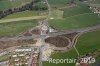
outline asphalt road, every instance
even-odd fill
[[[54,37],[59,35],[68,34],[76,32],[82,33],[87,32],[93,30],[100,29],[100,25],[97,25],[89,27],[79,29],[75,29],[68,31],[69,30],[62,32],[50,33],[46,35],[41,35],[43,36],[39,35],[34,35],[34,34],[31,36],[22,36],[24,35],[12,37],[11,38],[9,37],[0,38],[0,41],[6,41],[4,42],[9,41],[15,41],[19,40],[32,39],[36,39],[40,38],[44,40],[45,39],[48,37]],[[1,20],[0,22],[10,22],[14,21],[27,20],[34,19],[33,17],[30,17],[26,19],[25,20],[26,16],[25,18],[15,19],[5,20]],[[51,13],[50,9],[51,11],[50,6],[47,0],[45,0],[49,8],[49,15],[47,19],[47,21],[49,17],[50,18]],[[66,50],[66,47],[64,48],[51,47],[56,50]],[[1,53],[0,52],[0,56],[4,55],[8,53],[6,50],[5,52]],[[17,48],[15,47],[13,47],[8,50],[9,52]],[[42,18],[40,17],[35,17],[35,19],[37,18]],[[42,17],[43,17],[43,16],[42,15]],[[71,45],[71,44],[70,43],[70,45]],[[71,49],[71,46],[70,47]],[[33,52],[32,53],[33,55]],[[40,60],[41,62],[41,59]]]
[[[76,32],[81,32],[79,33],[86,32],[93,30],[100,29],[100,25],[98,25],[94,26],[85,28],[72,30],[70,31],[58,32],[54,33],[50,33],[44,36],[44,37],[46,38],[48,37],[45,37],[46,36],[50,37],[54,37],[59,35],[68,34]],[[19,40],[32,39],[36,39],[41,37],[41,35],[34,35],[30,36],[17,36],[9,38],[9,37],[0,38],[0,41],[15,41]],[[42,35],[42,37],[43,37],[43,36]]]

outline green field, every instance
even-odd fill
[[[51,7],[60,7],[58,6],[62,7],[60,6],[65,6],[66,4],[70,2],[70,0],[48,0],[48,4],[49,3]]]
[[[99,8],[100,6],[100,4],[90,4],[90,6],[97,7]]]
[[[18,35],[18,34],[27,30],[30,28],[34,27],[35,25],[36,27],[37,21],[38,20],[26,20],[24,21],[20,21],[8,23],[0,23],[0,36],[9,36]]]
[[[92,0],[87,2],[95,4],[100,4],[100,0]]]
[[[51,56],[51,58],[56,59],[68,59],[66,58],[70,59],[74,59],[77,58],[77,54],[73,48],[71,51],[67,52],[54,52]],[[61,63],[57,64],[53,63],[49,63],[47,60],[47,62],[43,62],[43,66],[75,66],[75,63]]]
[[[64,11],[64,15],[63,16],[64,18],[67,17],[78,15],[86,13],[91,13],[91,11],[88,6],[84,5],[78,5],[70,8],[66,8]]]
[[[96,59],[96,63],[100,62],[100,30],[96,30],[98,31],[90,32],[86,33],[82,35],[78,38],[78,43],[77,41],[76,47],[78,50],[80,54],[80,55],[84,55],[89,53],[90,54]],[[92,66],[95,66],[95,62],[94,65]],[[99,50],[99,51],[98,52],[98,50]],[[95,51],[97,52],[94,52]]]
[[[82,2],[78,0],[76,1],[79,3],[85,3],[90,4],[90,3],[93,4],[100,4],[100,0],[85,0],[87,1],[84,0],[84,2],[82,0]]]
[[[39,16],[39,12],[37,11],[22,11],[24,12],[19,12],[6,16],[8,17],[2,18],[4,19],[15,18],[26,17]]]
[[[82,28],[95,25],[98,24],[100,24],[100,18],[97,17],[97,14],[89,13],[90,14],[77,15],[78,16],[69,17],[65,19],[55,19],[49,20],[49,25],[52,26],[57,29],[62,30],[68,30],[73,29]]]
[[[0,56],[0,61],[4,61],[9,59],[9,55],[7,53],[6,55]]]
[[[52,9],[51,16],[52,18],[57,19],[62,19],[63,17],[63,11],[56,9]]]
[[[58,5],[66,3],[68,0],[48,0],[49,4],[54,5]]]
[[[28,2],[31,2],[33,0],[12,0],[14,1],[6,0],[0,0],[0,10],[3,10],[16,7],[23,5]]]
[[[92,32],[90,32],[86,33],[82,35],[78,38],[78,41],[76,46],[79,51],[80,54],[85,54],[92,51],[96,49],[100,49],[100,30]]]

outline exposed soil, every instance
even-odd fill
[[[12,42],[8,41],[5,42],[1,41],[0,42],[0,50],[5,49],[10,47],[23,45],[30,44],[35,44],[36,42],[36,40],[30,39],[28,40],[20,40]]]
[[[27,36],[32,36],[31,32],[30,34],[29,31],[26,32],[22,35]]]
[[[69,43],[68,39],[66,37],[58,36],[56,37],[50,37],[46,39],[45,38],[45,42],[55,45],[57,47],[64,47],[68,45]]]
[[[39,29],[35,29],[30,32],[33,34],[38,34],[39,35],[40,34],[40,30]]]
[[[34,44],[38,41],[31,39],[26,39],[24,40],[18,40],[17,43],[22,44]]]
[[[50,37],[46,39],[45,38],[45,42],[47,42],[47,43],[55,45],[57,47],[65,47],[69,45],[69,40],[71,43],[74,38],[78,33],[76,32],[73,33],[61,35],[54,37]]]
[[[1,41],[0,44],[0,49],[4,49],[10,47],[19,45],[15,42],[5,42]]]
[[[79,33],[77,32],[72,33],[68,34],[60,35],[66,37],[70,39],[70,41],[72,41],[74,37]]]

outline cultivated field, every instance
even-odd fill
[[[89,54],[96,58],[97,63],[99,61],[100,63],[100,30],[96,30],[98,31],[90,32],[86,33],[82,35],[78,38],[78,43],[77,41],[76,47],[78,50],[80,54],[80,55],[84,55]]]
[[[38,20],[26,20],[22,21],[19,21],[7,23],[1,23],[0,26],[0,36],[9,36],[18,35],[18,34],[27,30],[30,28],[34,27],[35,25],[36,27],[37,21]]]
[[[2,18],[5,19],[9,19],[16,18],[25,17],[38,16],[39,16],[39,12],[37,11],[22,11],[24,12],[19,12],[6,16],[8,17]]]
[[[63,6],[68,2],[71,0],[48,0],[49,4],[54,7],[57,6],[55,7]]]
[[[63,16],[64,18],[72,16],[78,15],[86,13],[91,13],[92,12],[87,5],[81,5],[83,4],[79,5],[69,8],[66,8],[64,11],[64,15]]]
[[[77,47],[78,51],[79,49],[80,54],[84,54],[92,51],[96,49],[100,49],[100,30],[96,30],[98,31],[90,32],[86,33],[82,35],[78,38]],[[88,39],[88,40],[87,41],[87,39]]]
[[[75,16],[69,17],[65,19],[55,19],[49,20],[49,25],[52,26],[57,29],[64,30],[68,30],[73,29],[82,28],[95,25],[98,24],[100,24],[100,18],[98,18],[97,14],[89,13],[88,14],[84,14]]]
[[[73,59],[77,58],[77,54],[75,50],[73,48],[71,51],[67,52],[54,52],[51,56],[51,58],[56,59],[69,59],[67,58],[71,59],[73,58]],[[48,66],[46,65],[51,66],[75,66],[75,63],[62,63],[54,64],[56,63],[43,62],[43,66]]]
[[[0,0],[0,10],[3,10],[16,7],[23,5],[28,2],[31,2],[33,0]]]

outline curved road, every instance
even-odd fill
[[[100,29],[100,25],[95,25],[97,26],[93,26],[79,29],[73,29],[75,30],[61,32],[51,33],[48,34],[43,36],[39,35],[26,36],[20,35],[22,36],[17,36],[9,38],[9,37],[0,38],[0,41],[6,41],[4,42],[9,41],[15,41],[19,40],[32,39],[36,39],[40,38],[44,40],[45,39],[48,37],[54,37],[59,35],[68,34],[75,32],[83,33],[86,32],[93,30],[95,30]],[[48,16],[47,20],[48,20],[51,14],[51,11],[50,10],[51,10],[50,7],[50,6],[47,0],[45,0],[49,8],[49,16]],[[25,20],[26,17],[25,18],[13,20],[7,20],[9,21],[5,20],[4,22],[18,21],[21,20]],[[35,19],[33,17],[30,17],[26,19],[26,20]],[[55,49],[62,50],[67,48],[53,48]],[[6,54],[8,52],[3,53]],[[72,43],[74,43],[74,39],[73,42]],[[1,22],[2,22],[4,21],[0,21]],[[14,47],[13,49],[15,49]],[[43,17],[43,16],[42,15],[42,17]],[[40,17],[39,16],[39,18],[40,18]],[[71,45],[72,45],[73,44],[71,44]],[[1,54],[1,53],[0,52],[0,54]]]
[[[50,33],[44,36],[45,38],[49,37],[54,37],[59,35],[68,34],[75,32],[84,33],[82,32],[87,32],[93,30],[100,29],[100,25],[96,25],[96,26],[89,27],[80,29],[77,29],[69,31],[60,32],[54,33]],[[10,38],[9,37],[7,38],[8,37],[0,38],[0,41],[15,41],[19,40],[32,39],[36,39],[41,37],[41,35],[33,35],[31,36],[17,36]],[[46,36],[47,37],[45,37],[45,36]]]

